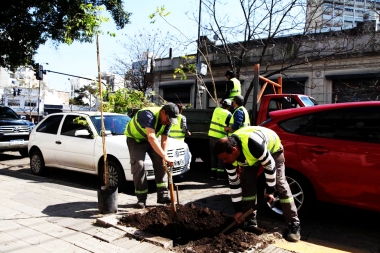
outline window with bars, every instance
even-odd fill
[[[37,106],[37,101],[25,101],[24,106],[34,107]]]
[[[20,106],[20,101],[17,99],[9,99],[8,102],[8,106]]]

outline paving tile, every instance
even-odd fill
[[[126,249],[119,247],[115,245],[104,242],[98,239],[92,238],[91,238],[75,243],[75,245],[83,249],[87,250],[91,252],[98,253],[107,253],[124,252],[128,252]]]
[[[118,239],[111,242],[112,244],[120,247],[123,248],[129,249],[139,244],[140,244],[140,242],[136,240],[129,237],[125,237]]]
[[[32,253],[30,252],[37,253],[48,253],[52,251],[48,251],[38,246],[32,245],[30,246],[29,247],[18,250],[15,250],[11,252],[14,253]]]
[[[81,248],[74,245],[70,245],[69,247],[64,249],[52,251],[55,253],[86,253],[91,252]]]
[[[6,233],[0,232],[0,252],[13,252],[19,250],[23,250],[28,248],[32,245],[15,237]]]
[[[65,241],[52,237],[52,239],[44,242],[38,245],[38,246],[43,248],[49,251],[54,252],[57,250],[65,250],[71,246],[71,244]]]
[[[107,242],[111,242],[115,240],[125,236],[126,233],[124,231],[111,227],[109,228],[103,229],[95,234],[94,237],[104,241]]]
[[[11,232],[11,231],[19,229],[23,227],[23,226],[19,224],[12,220],[7,220],[2,218],[2,220],[0,220],[0,232]]]
[[[18,221],[18,223],[31,228],[42,233],[48,234],[53,237],[62,239],[63,240],[69,242],[77,241],[85,239],[91,236],[82,233],[78,233],[77,231],[64,227],[58,225],[44,220],[38,219],[28,219],[30,220],[26,220]]]

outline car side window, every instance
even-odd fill
[[[63,117],[63,115],[55,115],[49,117],[45,120],[39,124],[37,126],[36,132],[40,132],[50,134],[57,134],[60,123]]]
[[[355,108],[348,110],[346,109],[337,111],[335,115],[331,113],[326,114],[326,117],[329,117],[335,120],[332,127],[333,138],[338,139],[358,141],[369,142],[375,142],[379,143],[380,139],[380,113],[378,108],[372,107],[361,107],[359,108]]]
[[[306,127],[301,131],[303,135],[308,135],[322,137],[345,140],[369,142],[373,142],[380,143],[380,113],[378,108],[374,107],[360,107],[358,108],[353,108],[333,110],[322,113],[316,114],[314,120],[308,122]],[[300,121],[302,117],[296,118]],[[290,121],[285,126],[289,125]]]
[[[83,138],[87,138],[91,136],[91,131],[89,127],[88,122],[85,117],[80,116],[76,115],[67,115],[64,120],[61,131],[61,135],[76,137]],[[88,135],[90,136],[75,136],[75,132],[78,130],[88,130],[90,134]]]
[[[294,133],[302,133],[306,127],[315,117],[315,115],[302,115],[304,116],[289,119],[281,122],[280,121],[279,125],[284,131]]]

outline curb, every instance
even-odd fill
[[[173,241],[169,239],[153,235],[142,231],[135,228],[131,227],[122,226],[117,224],[118,220],[123,216],[121,215],[111,215],[113,214],[102,217],[96,219],[96,224],[103,226],[107,228],[115,228],[119,230],[125,232],[118,238],[119,233],[117,232],[114,234],[101,234],[96,238],[106,241],[111,242],[124,236],[128,235],[138,240],[143,240],[151,243],[155,245],[160,246],[165,249],[169,249],[173,247]]]

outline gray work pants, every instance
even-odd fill
[[[285,200],[292,199],[293,196],[290,189],[285,176],[285,158],[283,152],[283,147],[280,150],[272,154],[272,156],[275,162],[276,176],[276,190],[278,194],[285,219],[286,223],[295,222],[299,222],[297,211],[294,201],[282,201]],[[257,174],[260,166],[244,166],[241,173],[240,177],[242,189],[242,195],[243,199],[248,196],[256,196],[257,188]],[[244,212],[252,207],[256,211],[256,199],[250,199],[242,202]]]
[[[224,173],[225,166],[224,165],[221,159],[218,158],[215,151],[215,145],[219,138],[217,138],[209,136],[210,153],[211,157],[210,155],[211,170],[216,169],[217,169],[217,171]]]
[[[148,191],[148,183],[144,167],[144,163],[146,154],[148,154],[152,161],[155,175],[155,179],[157,187],[157,198],[160,198],[168,196],[167,179],[167,175],[163,167],[163,160],[154,150],[151,146],[149,142],[137,142],[132,138],[127,137],[127,143],[130,155],[131,171],[133,178],[135,188],[135,192],[138,200],[146,200]]]

